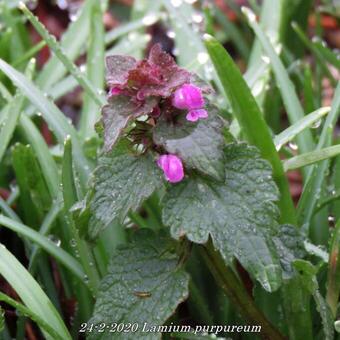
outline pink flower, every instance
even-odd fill
[[[199,109],[203,107],[204,105],[204,99],[202,95],[201,89],[191,84],[185,84],[176,90],[173,96],[172,101],[172,105],[177,108],[180,109],[186,109],[190,110],[195,109]]]
[[[109,91],[109,96],[113,96],[121,94],[123,92],[120,88],[116,87],[111,87]]]
[[[183,179],[184,175],[183,165],[181,159],[175,155],[169,154],[167,155],[162,155],[158,158],[157,163],[158,166],[163,170],[165,177],[169,182],[174,183],[180,182]]]
[[[195,122],[200,119],[204,119],[208,117],[208,112],[204,109],[197,109],[195,110],[190,110],[186,116],[186,119],[189,121]]]

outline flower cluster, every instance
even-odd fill
[[[130,119],[147,114],[156,124],[158,118],[163,114],[171,118],[184,112],[187,121],[194,122],[208,117],[208,113],[205,109],[205,100],[203,94],[206,90],[193,83],[193,75],[187,71],[179,67],[171,56],[163,51],[160,45],[156,44],[152,48],[147,59],[138,61],[131,57],[123,56],[109,56],[106,61],[108,73],[107,80],[109,87],[109,104],[111,108],[124,107],[118,112],[114,109],[103,111],[104,130],[110,140],[110,147],[117,140],[121,132],[126,126]],[[182,161],[179,157],[173,154],[160,154],[157,163],[164,173],[167,180],[173,183],[181,181],[184,177],[184,173]],[[106,131],[114,127],[115,131]],[[125,103],[128,97],[128,105],[120,103]]]

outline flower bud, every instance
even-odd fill
[[[116,87],[111,87],[113,88],[110,88],[109,92],[109,96],[113,96],[118,95],[122,93],[122,90],[120,88]]]
[[[178,157],[174,155],[169,154],[167,155],[162,155],[158,158],[157,163],[158,166],[163,170],[165,177],[169,182],[174,183],[180,182],[183,179],[184,175],[183,165],[181,159]]]

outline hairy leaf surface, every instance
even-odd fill
[[[192,241],[198,243],[205,243],[211,237],[215,246],[221,253],[227,262],[234,256],[239,260],[244,267],[258,279],[266,290],[272,291],[278,288],[281,282],[281,269],[276,249],[272,239],[277,229],[278,209],[274,202],[278,199],[278,192],[272,178],[270,165],[260,157],[256,148],[241,144],[230,144],[225,149],[225,179],[224,183],[217,182],[197,176],[186,180],[177,185],[172,186],[164,201],[163,220],[165,224],[170,226],[173,237],[177,239],[185,235]]]
[[[122,222],[130,210],[134,211],[139,208],[144,199],[149,197],[154,191],[154,190],[162,185],[162,175],[154,160],[150,154],[142,155],[134,155],[129,151],[125,145],[119,144],[111,153],[102,155],[99,159],[98,166],[94,172],[91,185],[92,190],[83,206],[79,205],[78,208],[83,210],[80,215],[80,221],[84,222],[82,219],[85,215],[88,222],[88,236],[92,239],[96,237],[101,230],[114,221]]]
[[[143,325],[147,322],[147,327],[162,325],[172,315],[179,304],[187,298],[189,275],[178,266],[179,257],[174,251],[175,246],[174,242],[162,236],[156,235],[149,231],[144,230],[137,233],[131,244],[125,245],[116,251],[108,268],[108,273],[102,281],[93,316],[89,323],[98,324],[102,323],[111,324],[113,319],[117,323],[138,323],[139,327],[137,332],[121,333],[98,332],[91,333],[89,339],[160,339],[161,333],[141,333]]]
[[[304,238],[301,232],[301,230],[291,225],[283,225],[279,227],[278,234],[273,238],[277,251],[279,255],[281,264],[283,269],[283,278],[286,279],[292,278],[295,272],[292,266],[293,261],[297,259],[302,258],[306,255],[304,244]]]

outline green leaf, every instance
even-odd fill
[[[2,117],[3,121],[0,127],[0,138],[1,142],[0,147],[0,163],[5,153],[7,148],[7,147],[11,139],[17,124],[22,108],[24,98],[19,92],[11,101],[7,110],[4,111],[4,117]]]
[[[274,138],[274,142],[277,150],[280,150],[282,146],[292,140],[301,132],[305,129],[309,127],[313,124],[318,122],[326,115],[330,112],[330,107],[323,107],[319,109],[312,112],[301,119],[283,131]]]
[[[293,30],[295,31],[302,42],[314,55],[324,73],[328,78],[333,86],[335,87],[337,83],[336,79],[333,76],[327,64],[327,61],[322,53],[319,52],[321,51],[317,48],[315,46],[310,39],[304,32],[296,22],[293,22],[292,25]],[[340,67],[340,63],[338,62],[337,68],[339,68]]]
[[[50,334],[50,339],[54,339],[63,340],[63,338],[47,323],[36,314],[31,311],[30,309],[8,296],[2,293],[0,293],[0,301],[2,301],[10,305],[16,309],[19,314],[20,315],[29,317],[32,320],[37,323],[37,324],[42,330]],[[0,334],[2,330],[1,327],[1,322],[2,318],[1,307],[0,308]]]
[[[331,310],[329,306],[323,297],[320,293],[318,283],[316,276],[318,269],[309,262],[302,260],[296,260],[294,265],[300,275],[300,279],[302,283],[311,294],[312,294],[316,304],[317,309],[320,315],[322,321],[324,337],[325,340],[334,340],[334,321]]]
[[[233,112],[239,123],[248,141],[259,149],[263,158],[269,161],[273,168],[273,176],[280,190],[281,194],[279,204],[281,212],[281,223],[295,223],[295,212],[289,191],[288,182],[285,177],[281,161],[276,151],[272,138],[271,133],[255,100],[240,71],[230,56],[224,48],[217,40],[210,36],[205,35],[205,43],[209,54],[222,84],[224,91],[230,102]]]
[[[30,80],[7,63],[0,59],[0,68],[13,82],[22,92],[36,107],[42,114],[49,126],[56,135],[59,142],[63,143],[67,135],[71,136],[73,140],[75,161],[79,174],[84,183],[87,179],[90,167],[88,162],[85,158],[80,144],[78,135],[73,126],[71,126],[64,115],[53,102],[50,102],[39,89],[38,87],[33,84]]]
[[[60,45],[69,59],[73,61],[79,56],[83,49],[83,47],[87,40],[89,35],[90,25],[90,15],[94,0],[87,0],[82,7],[76,21],[71,22],[61,39]],[[46,91],[53,85],[61,79],[62,79],[66,72],[65,68],[56,55],[53,55],[44,66],[43,70],[38,74],[37,83],[40,88]]]
[[[31,23],[39,34],[44,40],[49,47],[63,64],[68,71],[72,74],[79,84],[92,99],[100,106],[105,104],[106,100],[103,98],[89,81],[88,79],[68,57],[66,53],[62,50],[61,46],[57,42],[55,37],[49,34],[49,33],[45,27],[33,13],[22,3],[20,7],[26,17]]]
[[[321,163],[313,166],[308,174],[309,174],[307,181],[299,201],[297,210],[298,212],[299,223],[302,225],[309,224],[314,212],[315,206],[320,196],[319,194],[321,190],[329,164],[329,160],[326,160]],[[334,97],[332,101],[331,110],[327,117],[321,132],[320,138],[316,147],[316,152],[331,145],[333,136],[333,131],[340,113],[340,81],[334,93]]]
[[[264,33],[262,29],[256,21],[256,16],[250,9],[243,7],[242,10],[246,16],[251,27],[254,31],[264,51],[268,56],[271,62],[274,75],[275,75],[276,81],[280,90],[290,123],[293,124],[304,117],[304,112],[297,95],[293,83],[290,79],[284,65],[275,51],[271,43]],[[314,143],[311,132],[306,130],[297,137],[297,141],[300,149],[303,152],[307,152],[313,149]]]
[[[157,330],[152,333],[141,333],[144,324],[158,326],[163,325],[168,318],[175,312],[177,306],[188,297],[189,275],[178,265],[179,257],[175,252],[176,243],[160,235],[156,235],[149,231],[143,230],[135,235],[132,243],[121,247],[113,256],[106,275],[102,281],[95,307],[93,318],[88,322],[95,324],[106,323],[111,324],[113,315],[115,323],[138,323],[138,330],[134,333],[91,333],[88,339],[120,339],[124,340],[133,339],[159,339],[161,335]]]
[[[29,309],[43,320],[58,333],[60,337],[66,340],[71,340],[71,337],[61,317],[58,313],[49,299],[39,285],[29,273],[22,265],[4,246],[0,244],[0,273],[13,288],[26,306]],[[44,332],[48,340],[49,339],[48,334]]]
[[[333,234],[332,238],[330,242],[330,250],[328,270],[327,283],[327,297],[326,297],[328,304],[330,307],[334,316],[336,316],[340,292],[340,258],[339,254],[340,250],[340,219],[336,225]]]
[[[25,115],[21,115],[20,119],[19,124],[20,131],[25,138],[31,146],[38,161],[44,178],[49,191],[52,198],[56,199],[59,193],[59,177],[58,168],[55,161],[52,156],[50,152],[49,148],[39,130],[30,119],[30,118]]]
[[[41,170],[30,145],[24,145],[17,143],[12,150],[12,162],[20,192],[20,203],[27,224],[36,228],[41,222],[44,216],[48,211],[52,202],[45,182]]]
[[[196,169],[204,174],[211,176],[216,179],[223,181],[224,177],[224,155],[223,151],[224,143],[224,139],[222,134],[223,122],[217,115],[216,111],[213,107],[207,108],[209,115],[209,119],[200,120],[196,123],[190,122],[182,115],[176,123],[170,123],[165,119],[159,120],[153,131],[153,139],[156,144],[163,146],[165,150],[169,153],[178,155],[184,162],[186,167]]]
[[[285,161],[284,162],[284,167],[285,171],[287,171],[300,168],[314,163],[334,157],[340,154],[340,145],[335,145],[323,149],[310,152],[297,156],[291,158]]]
[[[65,251],[57,246],[51,241],[34,230],[23,224],[19,222],[15,221],[0,214],[0,225],[5,227],[34,242],[61,263],[72,272],[74,276],[78,278],[82,282],[85,275],[80,265],[77,260],[70,255]]]
[[[88,278],[90,288],[95,292],[99,283],[99,276],[96,269],[96,263],[91,250],[85,240],[80,239],[78,231],[70,215],[70,208],[77,202],[78,198],[74,175],[71,138],[66,138],[64,145],[64,155],[62,165],[62,182],[64,206],[64,215],[67,216],[66,222],[71,238],[72,245],[79,257],[81,263]]]
[[[96,1],[91,12],[91,27],[87,52],[87,57],[86,70],[87,76],[91,84],[95,87],[97,91],[103,91],[104,81],[104,51],[105,47],[104,42],[104,26],[102,18],[103,14],[101,10],[101,5],[100,1]],[[80,133],[85,138],[91,137],[95,134],[94,125],[98,121],[100,114],[100,106],[87,94],[84,95],[83,111],[80,117]]]
[[[198,243],[206,243],[210,235],[215,246],[221,253],[228,264],[234,255],[241,263],[263,286],[268,291],[275,291],[281,285],[281,270],[277,254],[272,239],[277,228],[278,209],[274,203],[278,198],[278,191],[272,179],[270,166],[265,160],[261,159],[257,150],[244,144],[229,144],[225,150],[225,183],[211,181],[200,177],[193,177],[171,187],[164,199],[163,223],[171,227],[171,235],[177,239],[185,235],[192,241]]]
[[[80,227],[88,229],[88,236],[92,239],[96,237],[100,231],[107,227],[110,223],[115,222],[122,223],[130,210],[135,211],[139,208],[144,199],[148,198],[155,190],[162,185],[162,177],[161,172],[150,154],[138,155],[133,155],[125,143],[120,143],[108,154],[104,154],[99,158],[98,165],[93,174],[91,186],[93,191],[88,194],[86,202],[86,208],[81,211],[78,220],[82,224],[86,224]],[[81,230],[82,234],[87,230]]]
[[[292,265],[295,260],[303,257],[307,254],[304,245],[304,238],[300,230],[294,226],[288,225],[281,225],[276,236],[273,238],[280,260],[283,270],[283,278],[288,279],[293,277],[295,273],[294,269]]]

